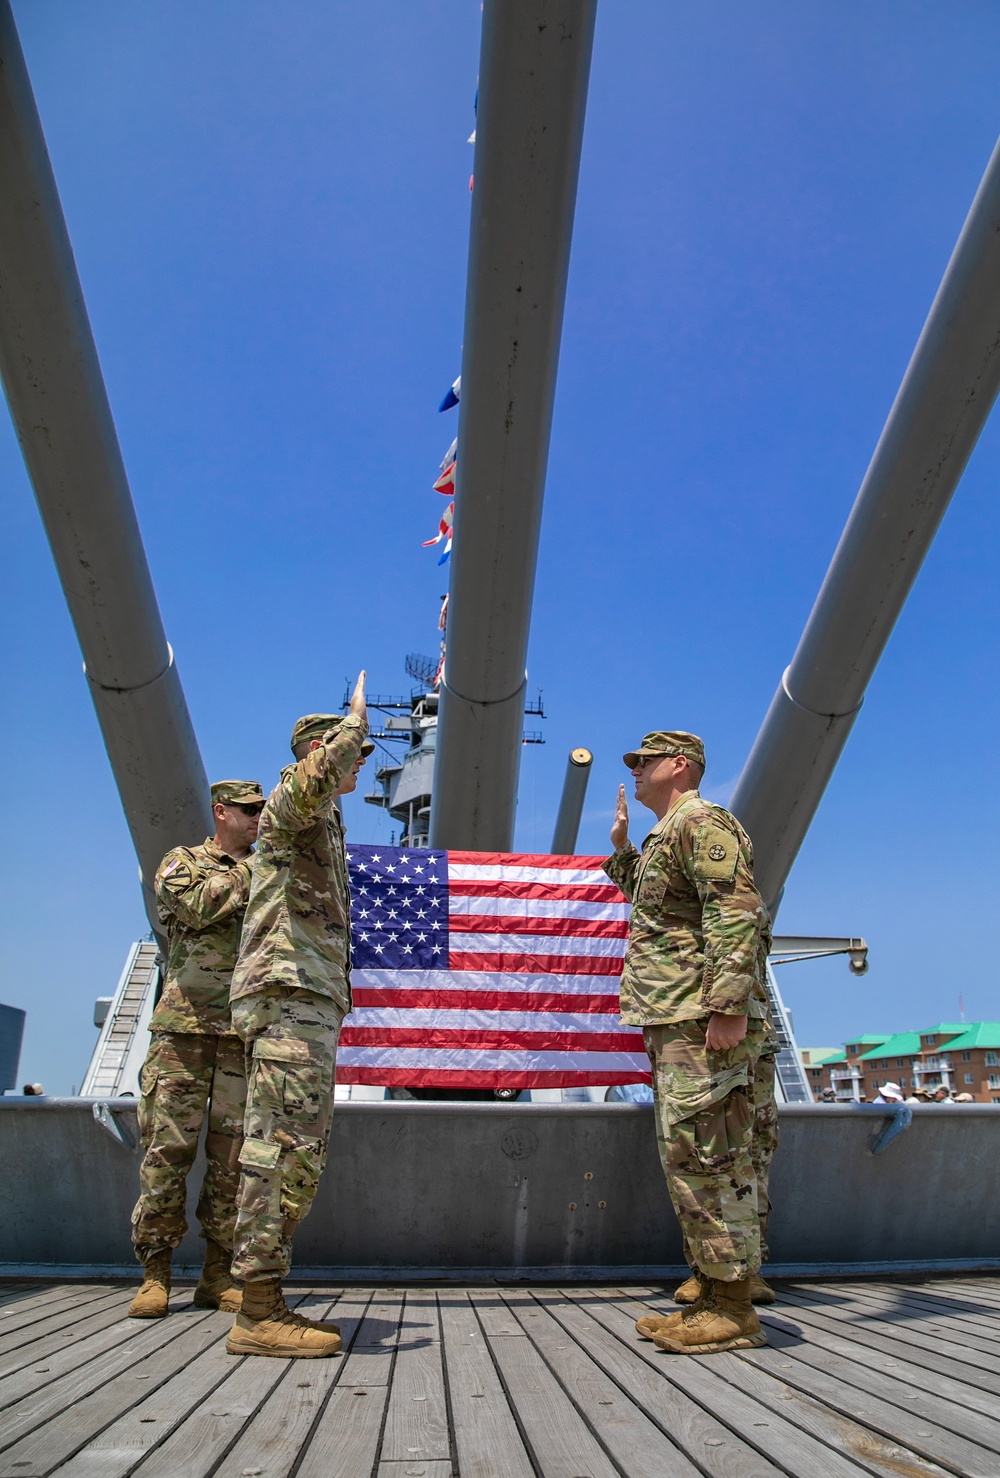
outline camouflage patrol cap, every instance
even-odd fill
[[[263,804],[266,799],[259,782],[228,780],[211,784],[211,801],[213,805],[217,803],[230,804],[236,803],[251,804],[256,803]]]
[[[328,731],[338,729],[344,721],[344,716],[325,714],[309,714],[300,718],[293,727],[290,743],[293,754],[300,744],[314,740],[321,740]],[[372,753],[375,747],[371,740],[365,739],[361,748],[361,755],[366,756]]]
[[[698,736],[682,731],[655,731],[644,736],[639,750],[628,752],[623,755],[623,761],[627,768],[633,769],[640,757],[683,755],[704,769],[705,765],[705,754],[703,742]]]

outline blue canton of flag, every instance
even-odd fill
[[[354,969],[449,969],[448,933],[448,863],[446,851],[369,846],[348,849],[351,882],[352,964]]]

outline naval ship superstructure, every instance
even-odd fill
[[[484,0],[446,658],[437,692],[436,725],[426,696],[401,714],[413,761],[386,765],[387,798],[407,836],[437,849],[512,852],[532,602],[596,12],[594,0]],[[45,139],[8,0],[0,6],[0,376],[85,663],[87,681],[132,838],[153,933],[159,928],[150,884],[163,854],[210,831],[209,786],[175,661],[163,626]],[[537,1279],[654,1277],[681,1259],[644,1104],[350,1103],[334,1118],[331,1169],[299,1246],[303,1261],[336,1277],[363,1266],[377,1276],[450,1276],[456,1268]],[[799,644],[777,687],[729,804],[755,842],[756,878],[772,915],[912,586],[1000,390],[1000,148],[990,159]],[[787,1096],[776,1163],[772,1257],[779,1266],[846,1271],[996,1265],[1000,1210],[989,1176],[967,1168],[995,1164],[1000,1118],[989,1104],[918,1110],[814,1104]],[[128,1212],[135,1195],[135,1107],[122,1073],[134,1054],[156,972],[154,939],[133,950],[102,1028],[90,1099],[1,1098],[0,1173],[8,1198],[0,1261],[10,1269],[123,1267],[129,1262]],[[839,941],[853,963],[862,941]],[[424,788],[433,744],[433,789]]]

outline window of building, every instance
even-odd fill
[[[921,1041],[922,1047],[928,1048],[934,1046],[937,1040],[936,1035],[930,1035],[926,1036],[922,1036]]]
[[[964,1073],[964,1080],[967,1085],[971,1085],[974,1081],[973,1074],[969,1073]]]
[[[906,1067],[906,1060],[903,1058],[897,1058],[896,1063],[897,1067]]]
[[[1000,1096],[995,1096],[991,1098],[991,1102],[997,1105],[1000,1105]]]
[[[988,1080],[988,1085],[990,1089],[1000,1089],[1000,1074],[990,1074]]]
[[[971,1062],[971,1051],[962,1051],[962,1062]]]
[[[998,1066],[998,1059],[996,1051],[987,1051],[985,1055],[985,1064],[987,1067]]]
[[[888,1060],[881,1060],[881,1066],[883,1069],[887,1069],[889,1065]]]
[[[937,1055],[930,1055],[925,1059],[925,1063],[928,1068],[933,1068],[935,1069],[939,1067],[939,1059]]]
[[[873,1078],[872,1082],[872,1086],[874,1090],[878,1090],[879,1086],[879,1080]]]

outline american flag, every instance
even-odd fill
[[[618,987],[628,928],[629,906],[601,869],[599,857],[466,852],[349,845],[353,947],[352,1010],[342,1027],[336,1071],[339,1083],[416,1087],[493,1088],[555,1087],[649,1082],[649,1067],[640,1031],[620,1023]]]

